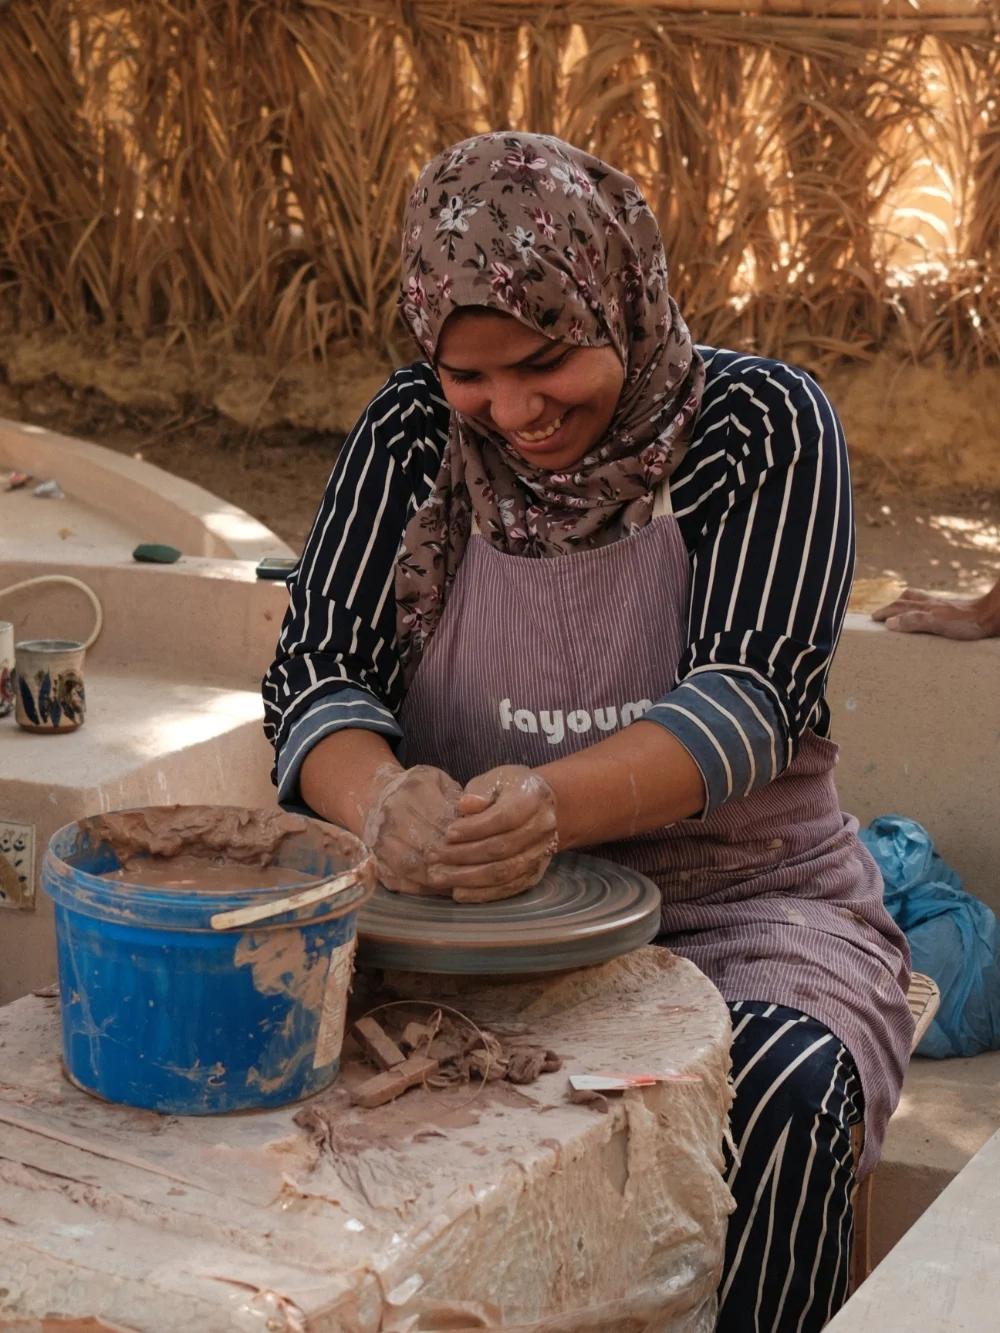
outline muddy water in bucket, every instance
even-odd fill
[[[375,862],[359,840],[328,825],[284,813],[224,807],[174,806],[98,815],[67,826],[53,836],[42,866],[42,886],[55,903],[65,1066],[75,1084],[107,1100],[174,1114],[212,1114],[279,1106],[327,1087],[337,1074],[355,943],[357,911],[375,887]]]

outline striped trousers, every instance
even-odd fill
[[[850,1128],[864,1116],[861,1086],[851,1055],[827,1027],[795,1010],[755,1001],[730,1004],[734,1033],[732,1053],[735,1098],[730,1117],[735,1156],[727,1150],[726,1178],[737,1205],[729,1220],[724,1271],[720,1287],[717,1333],[818,1333],[846,1300],[853,1226],[852,1192],[855,1180]]]

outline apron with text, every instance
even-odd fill
[[[663,941],[705,971],[728,1001],[759,1000],[795,1008],[824,1023],[852,1053],[862,1080],[867,1110],[863,1174],[875,1164],[908,1060],[912,1021],[905,997],[909,960],[905,940],[883,907],[880,873],[857,837],[858,822],[841,814],[832,774],[839,748],[810,730],[803,737],[796,757],[776,780],[744,798],[733,797],[710,815],[588,850],[645,874],[661,888]],[[677,665],[686,646],[691,575],[688,551],[662,485],[650,524],[612,545],[553,558],[516,557],[498,551],[473,532],[442,617],[409,688],[402,712],[408,764],[434,764],[462,783],[500,764],[542,765],[591,745],[633,721],[675,686]]]

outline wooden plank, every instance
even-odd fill
[[[367,1108],[380,1106],[396,1098],[409,1089],[421,1083],[430,1075],[438,1071],[439,1065],[438,1061],[422,1055],[413,1055],[395,1068],[367,1080],[352,1090],[351,1097],[355,1104]]]
[[[385,1072],[405,1062],[406,1058],[403,1052],[387,1034],[378,1022],[373,1017],[364,1017],[354,1024],[353,1032],[367,1056],[371,1059]]]

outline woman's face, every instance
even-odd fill
[[[470,313],[455,310],[443,326],[437,349],[437,369],[450,407],[485,428],[503,436],[514,450],[533,466],[549,471],[570,469],[592,449],[609,427],[624,383],[624,370],[615,349],[579,347],[549,339],[501,312]]]

